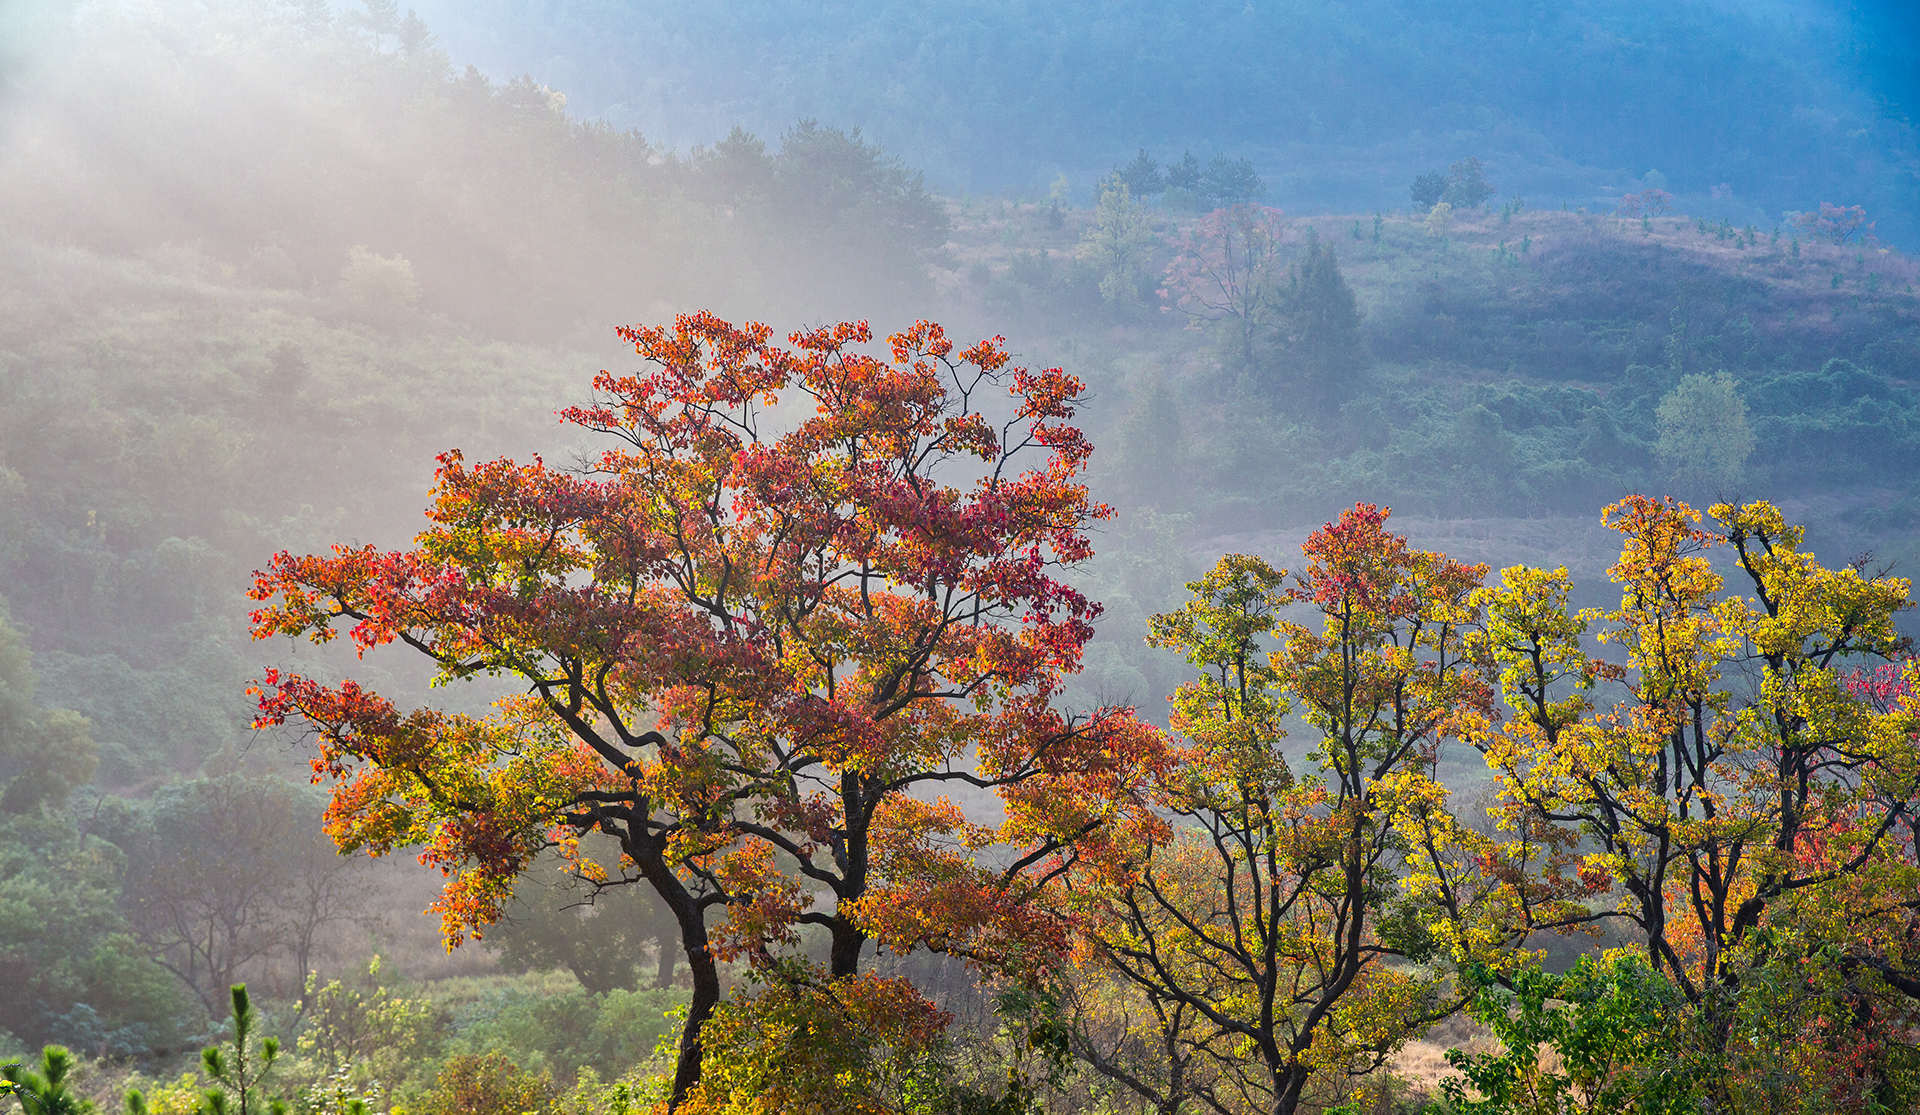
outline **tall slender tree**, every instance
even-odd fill
[[[1161,784],[1161,805],[1174,822],[1168,837],[1146,843],[1132,873],[1118,879],[1071,876],[1088,918],[1096,967],[1148,1005],[1153,1073],[1117,1063],[1119,1050],[1083,1033],[1082,1056],[1165,1111],[1195,1099],[1216,1110],[1297,1111],[1313,1085],[1374,1072],[1394,1050],[1463,1001],[1450,966],[1468,962],[1500,964],[1541,895],[1525,882],[1534,859],[1555,854],[1524,833],[1497,840],[1457,821],[1434,774],[1442,747],[1487,714],[1492,689],[1468,640],[1476,616],[1469,599],[1485,569],[1414,548],[1384,527],[1386,511],[1360,504],[1308,539],[1306,568],[1295,577],[1249,555],[1228,555],[1190,588],[1194,598],[1180,611],[1154,617],[1150,642],[1181,651],[1200,673],[1173,695],[1172,725],[1189,746],[1186,762]],[[1287,753],[1286,724],[1297,715],[1313,733],[1305,748]],[[1319,622],[1311,626],[1289,616],[1297,606]]]

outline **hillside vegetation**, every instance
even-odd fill
[[[429,900],[414,867],[336,860],[321,837],[306,740],[249,728],[261,658],[287,655],[317,677],[348,673],[412,700],[481,711],[510,681],[428,692],[421,667],[249,641],[247,586],[276,551],[321,552],[336,542],[403,548],[421,527],[437,453],[567,464],[596,443],[555,413],[589,399],[596,370],[629,371],[634,351],[613,329],[706,309],[787,331],[866,318],[879,336],[933,318],[962,343],[998,333],[1022,365],[1061,368],[1085,381],[1090,491],[1116,507],[1074,583],[1106,607],[1064,702],[1131,704],[1157,725],[1201,653],[1149,630],[1224,551],[1291,561],[1308,535],[1359,503],[1391,505],[1394,529],[1463,561],[1571,567],[1576,605],[1617,603],[1604,571],[1619,549],[1597,513],[1629,492],[1780,505],[1826,564],[1912,576],[1920,557],[1920,261],[1869,236],[1836,236],[1813,220],[1749,224],[1606,204],[1534,206],[1501,180],[1498,152],[1448,149],[1442,160],[1487,154],[1493,198],[1414,209],[1270,171],[1243,196],[1122,186],[1127,151],[1088,137],[1070,155],[1114,171],[1088,196],[942,194],[875,137],[808,118],[678,151],[574,114],[546,85],[455,68],[423,23],[370,3],[371,18],[294,3],[175,13],[75,9],[0,120],[0,667],[0,988],[0,1056],[59,1041],[121,1067],[88,1069],[102,1097],[134,1066],[148,1073],[154,1115],[191,1111],[193,1085],[165,1083],[228,1010],[227,983],[251,981],[283,1035],[310,1114],[348,1115],[344,1095],[449,1115],[475,1094],[613,1115],[607,1081],[651,1079],[672,1065],[673,928],[609,901],[578,918],[529,899],[494,939],[447,961],[413,912]],[[974,1084],[1048,1080],[1043,1007],[992,998],[950,959],[916,954],[887,969],[938,995],[984,1052],[957,1071]],[[1219,182],[1292,150],[1230,145],[1233,120],[1192,138]],[[1829,184],[1804,159],[1774,187],[1815,213]],[[956,136],[976,135],[1002,109],[950,88]],[[1132,1103],[1083,1069],[1049,1103]],[[1183,119],[1172,101],[1104,106],[1094,121]],[[1482,795],[1493,777],[1477,758],[1436,767],[1462,793]],[[1314,1094],[1390,1106],[1413,1095],[1401,1083]],[[1147,16],[1121,5],[1093,28],[1129,42]],[[1386,128],[1358,103],[1352,120],[1311,120],[1306,129]],[[1050,75],[1042,39],[1002,65]],[[1219,31],[1193,16],[1180,49],[1195,57]],[[1678,83],[1726,61],[1708,42]],[[1242,262],[1229,291],[1218,282],[1229,244]],[[587,953],[610,942],[627,958],[610,970]],[[988,793],[957,790],[962,806],[998,810]],[[1077,86],[1053,74],[1030,95]]]
[[[640,12],[610,1],[551,6],[518,0],[428,1],[419,8],[459,55],[502,77],[529,71],[568,91],[582,114],[607,118],[681,148],[706,143],[734,124],[775,131],[800,114],[859,127],[954,191],[1035,193],[1064,173],[1083,202],[1093,200],[1097,177],[1144,145],[1164,160],[1225,149],[1250,157],[1286,203],[1324,211],[1397,205],[1415,174],[1474,152],[1510,192],[1560,205],[1606,203],[1650,179],[1678,193],[1690,210],[1747,223],[1812,206],[1809,197],[1869,206],[1897,242],[1913,245],[1920,152],[1908,107],[1917,37],[1913,13],[1902,5],[1819,6],[1682,0],[1652,8],[1593,1],[1494,0],[1447,7],[1397,0],[1344,3],[1123,2],[863,4],[856,19],[821,18],[821,10],[776,3],[657,3]]]

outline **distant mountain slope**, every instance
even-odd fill
[[[1881,217],[1883,235],[1909,245],[1920,241],[1920,147],[1913,124],[1920,41],[1901,3],[1764,3],[1688,0],[1656,5],[1600,0],[1506,0],[1440,5],[1404,0],[1310,2],[1113,0],[813,3],[767,0],[724,3],[515,0],[422,0],[418,7],[451,51],[503,77],[529,72],[571,96],[575,110],[636,127],[671,147],[713,142],[736,122],[765,133],[804,115],[863,130],[950,189],[1039,191],[1060,170],[1084,190],[1098,173],[1144,145],[1164,158],[1216,148],[1254,157],[1280,205],[1322,208],[1404,205],[1413,174],[1469,153],[1487,160],[1504,192],[1539,202],[1583,204],[1655,171],[1697,211],[1763,224],[1822,201],[1866,205]]]
[[[1671,490],[1670,470],[1656,456],[1658,404],[1686,375],[1731,376],[1761,447],[1738,476],[1745,493],[1820,501],[1809,519],[1835,527],[1852,515],[1849,543],[1868,548],[1891,536],[1920,540],[1920,503],[1903,479],[1920,467],[1920,264],[1892,250],[1828,244],[1685,215],[1642,219],[1531,209],[1463,213],[1439,236],[1424,219],[1359,216],[1282,218],[1282,257],[1297,260],[1316,237],[1335,257],[1360,306],[1359,359],[1331,399],[1315,399],[1298,379],[1296,354],[1280,336],[1238,364],[1207,330],[1181,329],[1182,317],[1145,304],[1128,313],[1103,298],[1081,245],[1091,216],[1075,211],[1054,226],[1046,207],[973,202],[955,217],[955,283],[979,298],[978,314],[1079,364],[1098,390],[1101,467],[1120,501],[1140,500],[1192,516],[1204,531],[1318,523],[1355,499],[1383,500],[1427,516],[1587,514],[1629,490]],[[1195,219],[1154,210],[1161,267]]]

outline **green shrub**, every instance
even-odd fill
[[[126,1080],[128,1106],[130,1114],[137,1111],[142,1115],[195,1115],[201,1103],[204,1086],[197,1074],[187,1072],[171,1080],[149,1080],[137,1073]]]
[[[319,1100],[347,1093],[392,1094],[433,1059],[449,1023],[446,1009],[425,998],[400,995],[378,982],[382,965],[376,956],[368,967],[365,979],[348,983],[333,979],[320,986],[311,975],[306,985],[302,1013],[305,1026],[294,1044],[298,1058],[291,1072],[301,1081],[309,1109]]]
[[[683,1001],[684,993],[674,989],[617,990],[597,995],[578,989],[555,993],[522,985],[495,992],[456,1013],[451,1052],[472,1056],[496,1052],[509,1053],[525,1066],[565,1080],[584,1065],[611,1077],[623,1073],[646,1058],[668,1027],[666,1012]]]
[[[1699,1084],[1680,1067],[1685,1045],[1685,1002],[1677,988],[1637,957],[1616,954],[1598,961],[1583,955],[1565,975],[1555,976],[1534,967],[1511,975],[1511,991],[1481,978],[1467,1010],[1476,1021],[1491,1028],[1503,1047],[1499,1052],[1475,1055],[1449,1049],[1446,1059],[1465,1076],[1442,1084],[1451,1109],[1466,1115],[1544,1115],[1573,1110],[1675,1115],[1696,1110]]]
[[[510,1057],[502,1053],[454,1056],[442,1065],[434,1086],[424,1099],[415,1115],[543,1115],[553,1110],[555,1098],[550,1076],[543,1072],[537,1074],[521,1067]]]

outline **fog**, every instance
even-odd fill
[[[545,858],[497,937],[447,953],[426,907],[445,881],[407,855],[335,857],[322,830],[311,733],[251,727],[263,665],[362,680],[399,702],[479,715],[524,684],[498,675],[431,689],[431,670],[407,656],[248,638],[251,576],[281,550],[322,553],[336,543],[405,549],[422,529],[439,452],[566,463],[607,445],[556,413],[590,398],[594,373],[637,366],[615,329],[699,311],[788,331],[864,319],[879,337],[930,318],[962,345],[1001,335],[1016,363],[1082,379],[1092,498],[1114,506],[1072,582],[1104,605],[1062,708],[1132,707],[1159,728],[1191,665],[1145,637],[1222,553],[1249,553],[1298,569],[1303,539],[1359,502],[1384,505],[1416,546],[1491,565],[1568,566],[1576,605],[1613,608],[1619,540],[1599,514],[1626,494],[1776,502],[1825,562],[1912,577],[1920,545],[1920,17],[1911,6],[1774,0],[1214,3],[554,3],[531,0],[0,0],[0,1061],[60,1041],[85,1056],[87,1088],[115,1106],[132,1070],[172,1080],[226,1016],[228,983],[253,985],[287,1047],[303,1113],[356,1094],[377,1110],[452,1111],[441,1072],[463,1056],[502,1053],[584,1114],[614,1111],[599,1085],[668,1073],[687,985],[675,925],[643,886],[560,912],[585,894]],[[990,979],[919,947],[884,962],[1001,1055],[1018,1044]],[[1046,1110],[1131,1110],[1084,1065],[1036,1103]],[[1493,800],[1486,763],[1463,747],[1433,765],[1465,801]],[[1016,1069],[982,1059],[967,1080],[1046,1080],[1031,1046]],[[725,971],[729,993],[753,984],[761,956],[744,949]],[[1438,1085],[1389,1050],[1380,1062],[1428,1099]],[[774,949],[813,962],[825,954],[812,926]],[[953,796],[987,824],[1005,817],[977,786]],[[1295,714],[1284,762],[1308,763],[1307,722]],[[1407,1037],[1435,1063],[1455,1032]]]
[[[974,4],[822,6],[661,4],[635,15],[614,4],[553,5],[493,0],[477,4],[428,3],[418,9],[454,53],[499,76],[536,72],[569,92],[573,108],[683,148],[707,143],[736,123],[772,134],[800,115],[856,126],[952,191],[1036,194],[1063,172],[1088,204],[1099,176],[1143,146],[1175,158],[1182,149],[1226,148],[1251,157],[1287,208],[1368,209],[1403,205],[1404,180],[1471,147],[1513,195],[1548,204],[1586,204],[1657,169],[1692,212],[1714,199],[1713,215],[1769,222],[1804,194],[1846,193],[1888,218],[1882,234],[1912,239],[1916,152],[1913,123],[1915,15],[1903,4],[1731,3],[1502,2],[1443,7],[1388,0],[1335,4]]]

